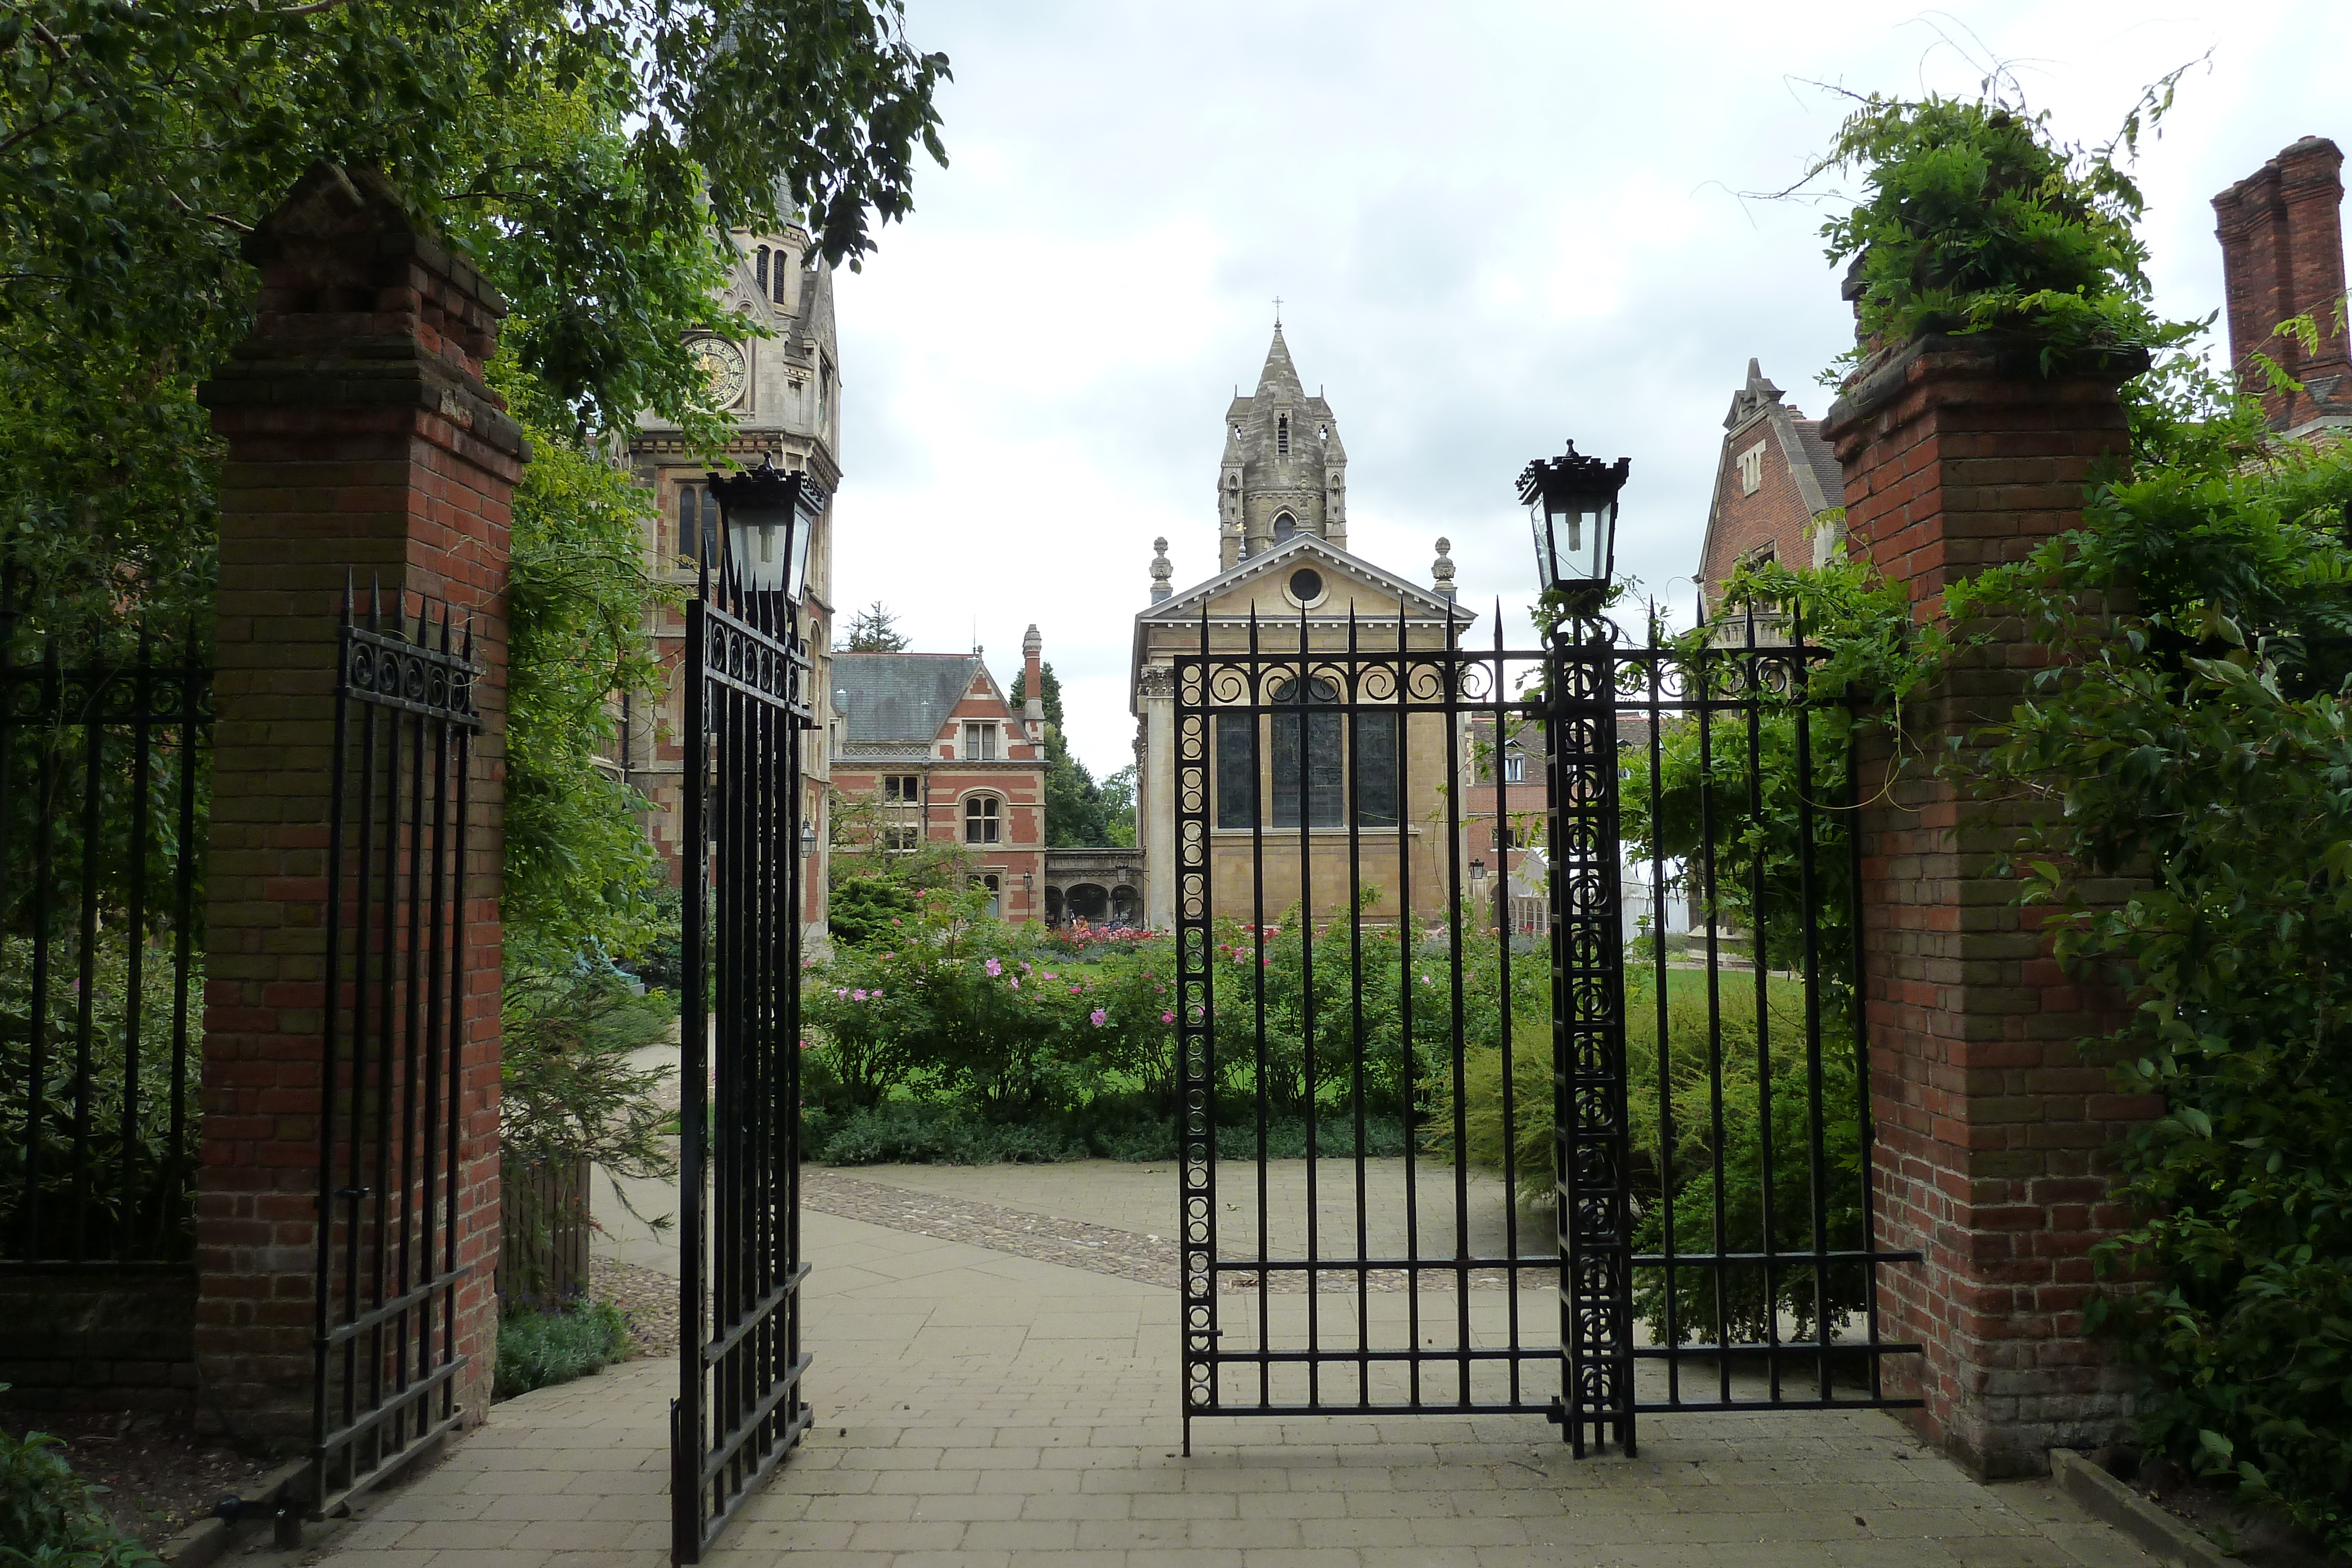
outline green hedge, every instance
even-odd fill
[[[618,1308],[609,1301],[583,1301],[556,1312],[512,1312],[500,1316],[498,1331],[494,1395],[501,1399],[584,1376],[625,1357],[630,1343],[627,1323]]]

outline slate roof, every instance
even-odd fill
[[[1843,469],[1832,445],[1822,434],[1822,421],[1800,419],[1792,422],[1804,458],[1820,494],[1816,510],[1840,507],[1844,504],[1844,481]]]
[[[982,674],[982,661],[974,655],[903,653],[881,653],[835,652],[831,658],[835,689],[843,694],[847,711],[846,737],[849,744],[908,741],[928,743],[937,737],[959,703]]]

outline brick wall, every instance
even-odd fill
[[[195,1279],[184,1266],[131,1266],[119,1270],[13,1270],[0,1274],[0,1322],[9,1325],[0,1339],[0,1384],[6,1384],[8,1406],[26,1411],[94,1408],[185,1411],[196,1383],[192,1334]]]
[[[447,602],[473,625],[483,731],[477,743],[461,939],[466,954],[458,1211],[459,1354],[470,1359],[457,1396],[477,1418],[487,1405],[495,1319],[500,865],[509,502],[525,455],[520,432],[479,377],[503,307],[466,260],[416,231],[380,175],[318,165],[246,242],[263,280],[253,333],[201,392],[227,452],[222,491],[201,1167],[196,1199],[198,1290],[194,1343],[205,1418],[247,1442],[285,1448],[305,1437],[310,1422],[320,1067],[326,985],[323,953],[337,607],[347,578]]]
[[[2076,1042],[2114,1026],[2111,1000],[2084,994],[2065,976],[1994,860],[2021,823],[2021,805],[1991,806],[1917,761],[2011,708],[2035,658],[2013,625],[1958,665],[1911,714],[1910,760],[1889,783],[1891,747],[1883,741],[1862,757],[1866,1026],[1871,1051],[1876,1239],[1883,1248],[1923,1250],[1926,1263],[1885,1270],[1885,1335],[1926,1344],[1926,1357],[1890,1361],[1895,1385],[1925,1397],[1922,1429],[1980,1475],[2038,1473],[2051,1447],[2085,1447],[2112,1438],[2126,1412],[2126,1379],[2084,1334],[2083,1308],[2093,1290],[2088,1249],[2124,1220],[2107,1199],[2109,1148],[2154,1103],[2114,1093],[2106,1069],[2083,1057]],[[1908,591],[1917,617],[1940,616],[1942,591],[1954,580],[2023,554],[2079,520],[2084,476],[2094,457],[2121,449],[2126,432],[2114,388],[2139,365],[2116,359],[2041,380],[2030,350],[2012,355],[1978,340],[1931,340],[1879,356],[1837,403],[1827,423],[1845,473],[1850,546]]]

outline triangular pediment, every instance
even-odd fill
[[[1315,535],[1300,534],[1139,613],[1139,625],[1180,623],[1207,615],[1213,621],[1296,619],[1302,613],[1302,603],[1287,591],[1297,571],[1311,568],[1321,578],[1322,594],[1303,608],[1309,620],[1345,619],[1352,612],[1360,619],[1454,620],[1466,625],[1475,615],[1425,587],[1398,576]]]

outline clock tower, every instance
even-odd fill
[[[724,316],[746,329],[698,335],[688,347],[709,382],[710,405],[730,415],[735,427],[725,450],[738,465],[755,468],[764,456],[779,469],[806,471],[828,497],[838,489],[839,383],[831,269],[811,253],[809,234],[794,225],[774,233],[732,235],[737,257],[717,297]],[[654,505],[645,543],[651,572],[691,594],[705,557],[715,556],[720,520],[708,485],[709,461],[689,450],[674,423],[647,414],[627,447],[630,465]],[[652,802],[644,822],[651,838],[674,859],[679,821],[682,753],[676,735],[684,715],[674,690],[626,695],[622,701],[624,738],[614,759],[625,783]],[[829,500],[812,538],[807,570],[809,590],[802,626],[816,663],[814,690],[830,693],[832,505]],[[817,851],[806,864],[804,920],[813,935],[823,931],[828,833],[823,813],[831,745],[803,745],[803,820],[814,824]],[[657,610],[652,628],[665,669],[674,669],[682,652],[683,616],[676,611]]]

